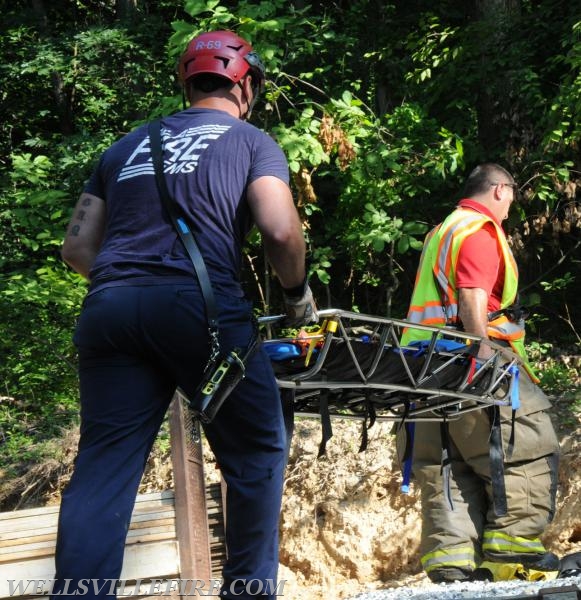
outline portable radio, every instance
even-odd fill
[[[244,378],[246,371],[246,364],[252,355],[257,344],[258,339],[254,338],[246,350],[235,347],[225,355],[220,355],[207,365],[204,376],[195,393],[189,401],[189,406],[193,416],[205,424],[211,423],[223,403],[238,383]]]

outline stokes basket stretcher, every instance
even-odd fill
[[[335,309],[329,309],[318,312],[322,325],[318,331],[306,333],[302,331],[297,337],[267,339],[262,342],[271,360],[279,387],[294,392],[294,412],[308,416],[335,416],[398,421],[451,420],[466,412],[496,405],[518,407],[518,377],[520,358],[508,349],[482,338],[452,329],[412,324],[408,321],[384,318]],[[404,330],[410,327],[421,329],[425,334],[423,341],[401,346],[399,341]],[[475,359],[478,344],[488,344],[493,350],[492,356],[484,362]],[[260,318],[259,322],[269,328],[281,324],[283,316]]]

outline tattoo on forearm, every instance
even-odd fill
[[[90,231],[91,218],[90,220],[91,211],[84,210],[86,209],[77,207],[77,209],[73,219],[74,223],[75,224],[71,223],[69,228],[68,235],[75,237],[78,237],[81,233],[82,223],[88,223],[89,229]],[[93,198],[85,195],[80,202],[80,206],[85,207],[89,207],[93,202]]]
[[[69,232],[70,236],[78,236],[80,232],[81,226],[80,224],[73,224],[75,225],[71,225]],[[79,210],[76,214],[75,216],[76,220],[81,221],[81,222],[86,220],[86,211],[82,210]]]

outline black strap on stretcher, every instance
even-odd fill
[[[498,406],[491,406],[487,410],[490,421],[490,431],[489,456],[492,488],[493,504],[494,512],[496,516],[503,516],[507,514],[507,501],[504,474],[504,460],[501,429],[500,410]]]
[[[330,440],[333,435],[330,413],[328,404],[329,400],[329,395],[328,390],[322,390],[320,397],[320,412],[322,432],[322,436],[319,448],[318,456],[319,458],[325,454],[327,442]]]
[[[362,428],[361,441],[359,449],[359,452],[365,452],[368,446],[368,430],[373,426],[376,421],[376,413],[375,408],[372,403],[370,397],[370,392],[366,390],[365,396],[366,410],[366,414],[362,422]]]
[[[451,451],[448,421],[442,421],[440,424],[440,431],[442,446],[441,473],[443,480],[443,489],[444,497],[449,506],[450,510],[454,510],[454,504],[451,489]]]
[[[504,460],[501,431],[500,412],[498,405],[487,408],[490,424],[489,459],[494,512],[496,516],[503,516],[507,514],[507,501],[504,474]],[[451,453],[450,439],[447,421],[441,421],[440,430],[442,448],[441,471],[443,482],[443,493],[450,510],[454,510],[454,504],[451,492]]]

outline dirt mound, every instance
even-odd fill
[[[400,490],[401,475],[392,433],[393,424],[377,422],[369,432],[369,443],[366,452],[358,453],[361,436],[361,425],[352,421],[333,421],[334,436],[327,445],[327,456],[317,458],[321,424],[314,420],[298,420],[290,458],[281,522],[281,578],[289,580],[285,589],[291,599],[306,598],[317,600],[327,598],[347,598],[368,589],[426,585],[428,581],[421,571],[419,560],[419,540],[421,528],[418,493],[413,486],[410,495],[403,495]],[[556,517],[542,538],[548,549],[561,556],[581,550],[581,426],[579,414],[571,411],[575,399],[565,396],[555,399],[555,423],[562,447]]]
[[[370,429],[367,450],[359,452],[361,441],[361,423],[353,420],[333,420],[334,435],[328,443],[326,455],[318,458],[321,427],[318,420],[297,418],[288,467],[281,519],[280,580],[286,580],[284,598],[317,600],[347,598],[369,589],[426,584],[427,580],[421,573],[418,551],[420,533],[419,500],[416,489],[406,496],[400,492],[400,468],[395,452],[391,423],[377,423]],[[581,551],[581,429],[578,413],[571,413],[572,399],[555,401],[555,415],[562,451],[557,516],[547,530],[544,540],[548,548],[560,555]],[[70,476],[77,438],[73,431],[66,438],[58,460],[33,468],[24,477],[0,485],[0,499],[4,510],[56,503],[60,497],[60,490]],[[173,480],[168,444],[156,444],[141,485],[141,493],[171,488]],[[220,478],[210,451],[205,447],[206,472],[209,479],[216,481]]]
[[[392,423],[376,423],[369,431],[369,440],[366,452],[358,452],[361,439],[361,424],[353,421],[333,421],[334,437],[328,442],[326,455],[317,459],[321,430],[319,421],[303,419],[297,421],[289,462],[281,520],[280,577],[288,580],[285,591],[292,598],[318,598],[341,597],[367,586],[373,587],[397,576],[419,570],[417,551],[420,531],[418,499],[415,493],[406,496],[400,492],[399,466],[394,451]]]

